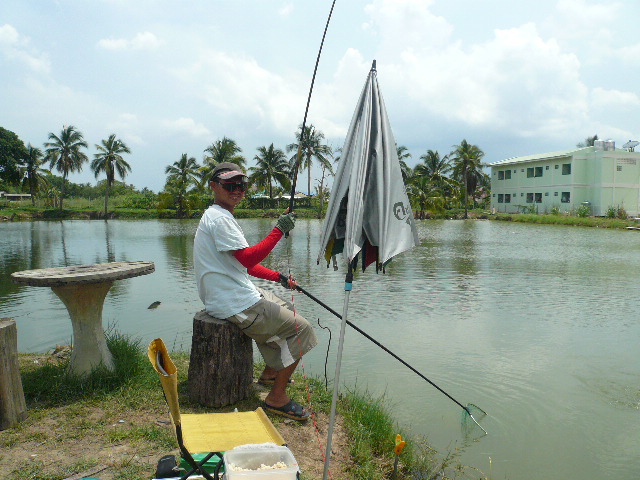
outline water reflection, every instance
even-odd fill
[[[178,272],[183,279],[188,280],[193,280],[193,235],[195,234],[192,222],[176,224],[164,224],[161,239],[167,258],[172,270]]]

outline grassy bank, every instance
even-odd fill
[[[616,229],[625,229],[630,226],[636,227],[640,226],[638,222],[632,219],[623,219],[599,217],[584,217],[548,214],[512,214],[499,213],[492,215],[486,215],[485,217],[492,220],[501,221],[509,221],[526,223],[573,226]]]
[[[152,479],[159,457],[178,453],[159,381],[148,361],[145,348],[137,342],[113,332],[108,337],[109,347],[115,356],[116,372],[98,371],[87,379],[79,380],[67,376],[68,352],[56,355],[20,354],[20,365],[28,411],[27,419],[10,429],[0,432],[0,477],[18,480],[60,480],[99,466],[102,470],[91,475],[105,480]],[[333,439],[336,458],[332,463],[333,479],[361,479],[390,478],[394,459],[393,449],[398,431],[385,407],[385,401],[357,391],[348,391],[339,402],[338,440]],[[303,479],[321,478],[321,454],[319,442],[325,442],[327,414],[330,408],[330,394],[320,380],[298,376],[289,393],[300,402],[310,397],[316,417],[305,424],[283,421],[280,416],[272,418],[273,423],[287,441],[303,471]],[[438,455],[423,440],[411,439],[401,458],[401,473],[397,478],[459,478],[465,471],[450,454]],[[182,411],[186,413],[210,411],[189,402],[186,380],[189,356],[183,353],[172,353],[179,372],[179,392]],[[249,399],[222,411],[237,407],[240,411],[253,410],[259,406],[267,391],[257,385]],[[316,423],[321,433],[313,431]]]
[[[28,202],[17,202],[5,203],[4,208],[0,208],[0,221],[66,220],[98,220],[106,218],[100,208],[84,200],[70,200],[65,203],[65,208],[62,212],[58,209],[33,206]],[[632,219],[607,218],[603,217],[587,217],[547,214],[527,214],[523,213],[513,214],[499,213],[493,214],[477,209],[469,211],[469,219],[486,219],[500,221],[510,221],[526,223],[589,227],[617,229],[625,229],[629,227],[639,227],[640,223]],[[147,219],[178,219],[176,210],[167,209],[161,210],[118,207],[111,209],[107,218],[112,219],[138,220]],[[282,209],[262,209],[238,208],[235,212],[236,218],[276,218],[282,213]],[[430,214],[425,216],[424,220],[437,219],[463,219],[465,210],[459,209],[445,211],[436,215]],[[295,211],[298,218],[314,219],[322,218],[317,208],[300,208]],[[201,217],[202,211],[193,211],[189,213],[188,218],[197,219]]]
[[[0,222],[5,221],[63,220],[102,220],[106,218],[111,219],[178,219],[177,210],[167,209],[158,210],[154,209],[142,209],[118,207],[109,210],[109,214],[105,217],[103,211],[90,208],[76,207],[66,207],[61,211],[56,208],[41,208],[28,205],[21,206],[17,205],[10,205],[0,210]],[[234,210],[236,218],[276,218],[284,211],[280,209],[239,209]],[[300,208],[295,211],[297,218],[319,218],[318,210],[313,208]],[[199,219],[203,211],[191,211],[185,218]]]

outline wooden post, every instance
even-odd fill
[[[192,400],[200,404],[211,407],[222,407],[234,404],[248,397],[251,391],[253,379],[253,348],[251,338],[243,334],[237,326],[229,322],[212,317],[203,310],[197,313],[194,318],[192,342],[188,375],[189,394]]]
[[[8,318],[0,318],[0,430],[8,429],[25,418],[27,414],[21,378],[19,370],[17,347],[17,330],[15,320]]]

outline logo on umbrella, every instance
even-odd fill
[[[401,221],[405,221],[410,226],[410,220],[409,216],[410,210],[409,208],[405,208],[404,202],[398,202],[394,204],[393,209],[394,215],[397,219]]]

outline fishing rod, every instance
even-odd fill
[[[302,153],[303,141],[305,133],[306,123],[313,89],[320,58],[326,35],[334,8],[336,0],[333,0],[329,15],[325,27],[321,42],[317,56],[309,92],[302,124],[295,164],[292,173],[293,177],[292,182],[291,196],[289,206],[289,212],[293,212],[295,191],[299,166],[301,161]],[[308,192],[309,196],[312,192]]]
[[[395,358],[438,390],[464,410],[478,427],[487,435],[487,432],[478,422],[474,417],[468,406],[465,406],[436,384],[408,363],[371,336],[348,320],[345,320],[347,324],[376,345]],[[314,301],[334,315],[339,318],[342,319],[341,315],[316,297],[297,284],[296,289]]]

